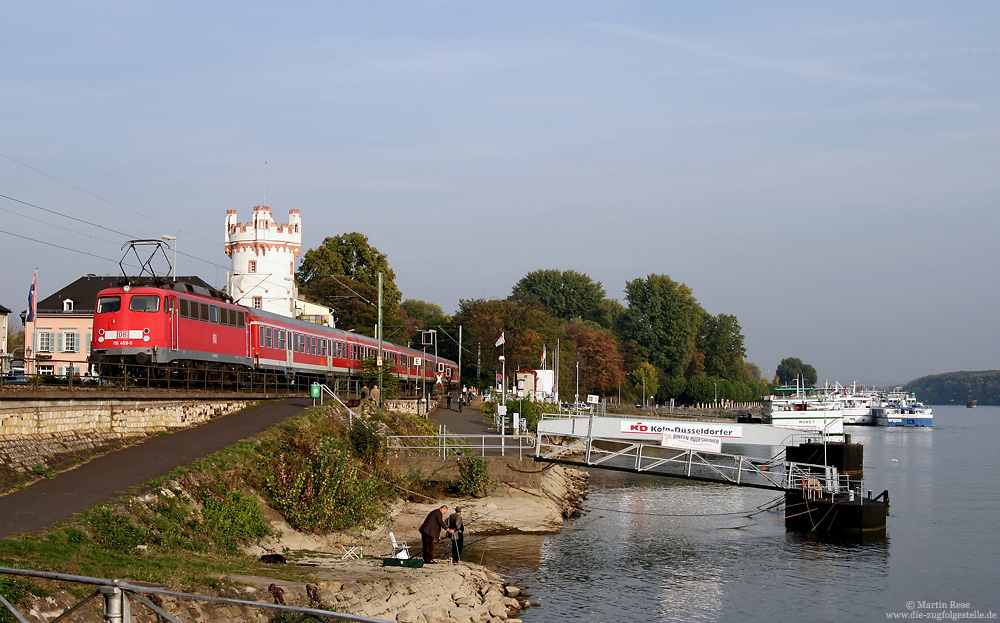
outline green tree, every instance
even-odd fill
[[[704,367],[706,375],[735,381],[743,378],[745,350],[744,341],[740,326],[735,316],[722,314],[716,316],[706,315],[701,324],[698,341],[698,349],[705,355]]]
[[[816,369],[811,365],[803,363],[799,358],[785,358],[779,364],[776,370],[776,375],[779,382],[786,385],[794,384],[796,379],[801,375],[803,383],[807,386],[812,386],[816,384],[818,379],[818,375]]]
[[[634,340],[649,353],[649,361],[669,376],[682,376],[690,363],[695,350],[695,343],[703,311],[691,291],[686,285],[675,282],[665,275],[650,274],[646,279],[635,279],[627,283],[625,289],[628,306],[618,321],[618,334],[623,341]]]
[[[647,401],[657,394],[660,386],[659,381],[659,374],[656,367],[646,361],[632,372],[634,393],[641,398],[644,394]]]
[[[355,280],[359,283],[375,288],[375,298],[367,297],[373,303],[377,303],[378,272],[383,274],[383,309],[394,310],[400,305],[401,295],[395,283],[395,272],[390,268],[387,256],[369,243],[367,237],[356,232],[325,238],[320,246],[306,251],[296,275],[297,284],[303,289],[307,289],[316,282],[326,279],[347,277]]]
[[[571,270],[563,271],[551,269],[530,272],[514,286],[512,292],[512,299],[522,305],[542,305],[552,317],[563,320],[581,319],[594,321],[607,327],[610,320],[610,309],[604,304],[605,291],[601,283],[593,281],[588,275]]]

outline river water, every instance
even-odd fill
[[[969,617],[996,620],[1000,606],[1000,407],[935,406],[934,429],[848,428],[854,439],[864,444],[865,489],[890,491],[891,507],[886,536],[863,544],[825,541],[785,531],[780,510],[746,516],[775,499],[775,492],[593,470],[585,516],[567,523],[561,534],[538,537],[497,537],[469,547],[465,559],[499,566],[502,573],[527,589],[541,605],[522,613],[524,622],[629,621],[890,621],[896,613],[941,620]]]

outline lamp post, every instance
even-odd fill
[[[502,365],[502,378],[501,382],[502,386],[502,401],[503,405],[506,405],[506,386],[505,363],[505,359],[504,355],[500,355],[499,360]]]
[[[170,235],[162,235],[161,238],[167,241],[174,241],[174,244],[172,245],[173,253],[173,263],[172,267],[173,277],[173,281],[176,282],[176,263],[177,259],[176,240],[177,240],[176,236]]]
[[[713,382],[715,396],[714,399],[715,404],[717,405],[718,401],[718,396],[717,383]]]
[[[576,366],[576,384],[575,403],[579,405],[579,362],[577,359]]]

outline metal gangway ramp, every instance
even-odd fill
[[[784,459],[784,446],[802,441],[816,440],[816,434],[758,424],[720,424],[663,418],[630,419],[601,416],[547,417],[538,424],[535,460],[584,467],[588,467],[780,491],[797,490],[823,492],[834,494],[853,489],[860,490],[861,481],[851,480],[834,466],[789,462]],[[707,431],[729,437],[724,443],[731,446],[780,446],[781,450],[768,458],[752,458],[742,454],[661,446],[662,433],[668,429]]]

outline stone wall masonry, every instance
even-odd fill
[[[188,427],[243,409],[255,403],[251,401],[204,402],[198,401],[167,403],[158,401],[153,403],[134,402],[109,404],[83,404],[5,408],[0,411],[0,467],[7,473],[30,473],[39,465],[45,466],[66,465],[65,456],[89,456],[127,442],[164,431]]]

